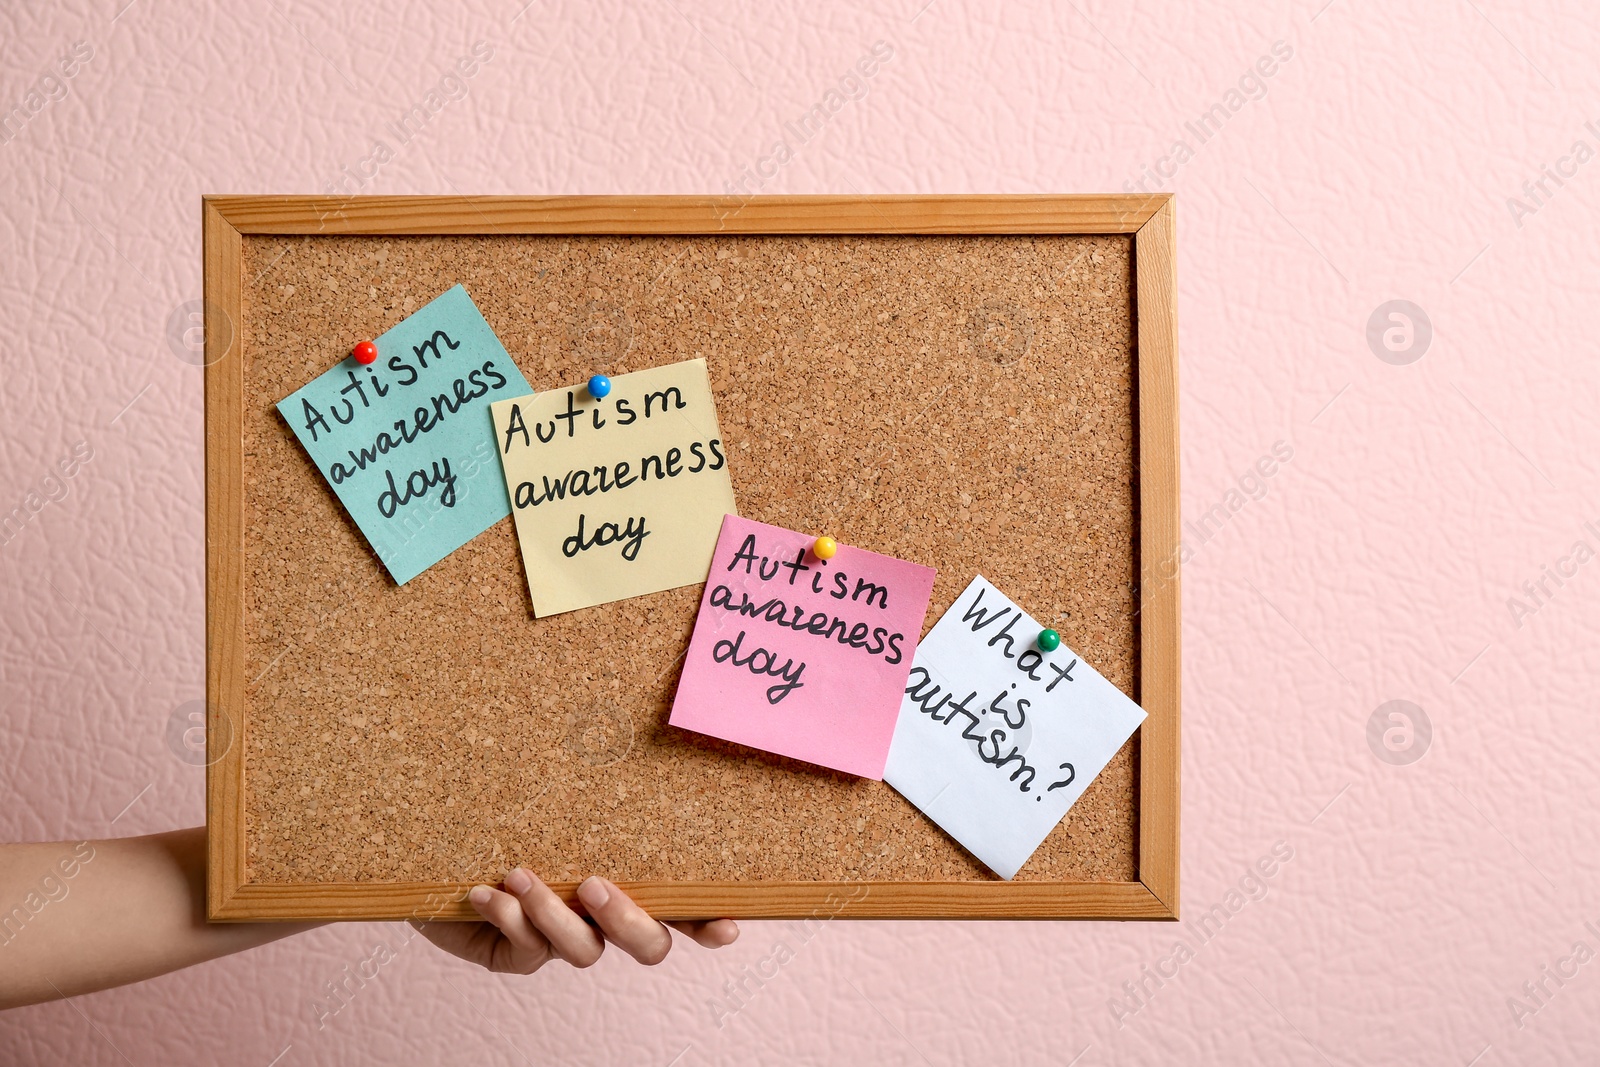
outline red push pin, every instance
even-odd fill
[[[352,355],[356,362],[362,365],[369,365],[375,362],[378,356],[377,346],[371,340],[363,340],[356,344],[352,350]]]

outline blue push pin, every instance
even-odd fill
[[[604,375],[598,374],[591,377],[587,384],[588,391],[593,398],[598,399],[605,397],[611,390],[612,384],[609,378]]]

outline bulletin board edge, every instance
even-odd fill
[[[244,697],[242,251],[244,234],[366,235],[575,234],[1109,234],[1133,234],[1140,488],[1140,701],[1149,716],[1140,729],[1137,882],[641,882],[622,886],[658,918],[832,918],[1049,918],[1175,920],[1178,915],[1179,833],[1179,671],[1177,369],[1174,199],[1170,194],[1146,195],[842,196],[727,198],[689,197],[204,197],[202,203],[205,339],[208,920],[212,921],[474,919],[462,883],[250,884],[246,882],[244,799]],[[554,887],[573,900],[575,884]]]
[[[1180,733],[1181,647],[1179,563],[1180,528],[1177,358],[1176,233],[1174,206],[1168,201],[1134,236],[1138,425],[1137,441],[1140,478],[1140,702],[1148,717],[1140,729],[1139,876],[1145,887],[1177,917],[1179,906],[1180,844]]]
[[[204,275],[204,420],[205,424],[206,570],[207,910],[212,919],[225,915],[245,883],[244,760],[243,727],[245,652],[243,545],[243,404],[242,343],[236,325],[242,321],[242,237],[215,205],[205,201],[202,208]]]
[[[1140,882],[891,882],[862,880],[830,882],[622,882],[617,884],[653,916],[663,921],[729,916],[745,919],[1040,919],[1171,920],[1177,916]],[[327,883],[311,885],[242,885],[214,921],[394,920],[455,921],[479,919],[465,898],[474,883]],[[564,901],[575,903],[577,882],[548,883]]]
[[[353,236],[570,234],[577,235],[762,234],[1105,234],[1138,232],[1170,199],[1172,194],[1128,195],[1053,194],[939,195],[920,194],[880,196],[770,196],[746,198],[678,196],[409,196],[320,197],[212,196],[205,198],[239,234]]]

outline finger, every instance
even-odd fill
[[[411,925],[433,944],[445,952],[494,972],[529,974],[553,957],[547,946],[536,954],[527,952],[511,943],[494,925],[486,921],[466,922],[411,920]]]
[[[598,923],[607,937],[639,962],[649,966],[657,965],[667,956],[672,944],[671,934],[664,925],[650,916],[611,882],[596,876],[591,876],[578,886],[578,896],[588,912]]]
[[[478,914],[499,931],[516,951],[516,958],[512,960],[489,960],[490,969],[514,970],[522,973],[529,973],[556,956],[551,942],[532,924],[515,896],[484,885],[473,887],[467,898]]]
[[[705,921],[683,921],[667,923],[671,927],[688,936],[703,947],[714,949],[728,946],[736,941],[740,932],[736,923],[731,918]]]
[[[506,888],[519,900],[521,909],[536,930],[546,938],[557,956],[576,967],[586,968],[598,961],[604,951],[604,939],[544,883],[525,869],[517,868],[505,877]]]
[[[410,920],[411,926],[435,946],[450,954],[485,967],[491,964],[493,942],[501,936],[493,926],[485,922],[436,922],[425,920]]]

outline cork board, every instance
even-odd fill
[[[590,872],[613,878],[659,916],[1177,916],[1177,502],[1171,202],[1164,198],[769,198],[765,199],[210,199],[206,202],[210,909],[212,919],[473,917],[463,892],[523,864],[567,894]],[[702,356],[707,360],[741,514],[767,523],[820,532],[939,569],[925,631],[979,570],[1042,619],[1151,715],[1012,882],[1001,882],[891,788],[666,726],[701,589],[698,585],[537,620],[508,518],[403,587],[395,586],[273,406],[282,398],[455,283],[463,284],[535,390]]]

